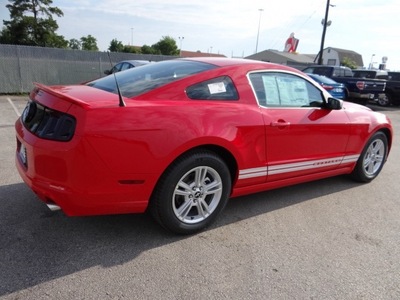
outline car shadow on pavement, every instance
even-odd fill
[[[380,106],[376,104],[367,104],[366,106],[372,110],[375,111],[384,113],[390,111],[398,111],[400,110],[400,106],[396,105],[397,106]]]
[[[0,275],[0,296],[16,292],[46,282],[96,266],[109,267],[120,265],[135,259],[143,252],[188,238],[188,236],[176,236],[165,231],[147,214],[103,216],[89,217],[67,217],[61,212],[51,212],[31,191],[24,183],[18,183],[10,185],[0,186],[0,267],[2,271]],[[256,194],[249,196],[230,199],[225,210],[219,217],[216,223],[205,231],[198,234],[199,237],[206,235],[212,231],[239,221],[314,199],[318,197],[350,189],[359,185],[344,177],[336,177],[327,179]],[[199,238],[195,235],[190,237]]]
[[[223,218],[220,217],[225,224],[224,225],[250,218],[262,214],[267,213],[321,197],[341,192],[345,190],[360,186],[361,184],[353,181],[347,176],[338,176],[334,177],[295,185],[258,193],[246,196],[230,199],[229,204],[223,213]]]

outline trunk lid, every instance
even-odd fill
[[[38,83],[34,83],[35,88],[31,93],[31,99],[35,100],[48,107],[66,112],[71,105],[73,104],[85,109],[101,107],[118,107],[119,103],[119,96],[116,94],[84,85],[58,86],[48,86]]]

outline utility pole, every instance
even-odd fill
[[[178,37],[179,41],[180,41],[179,56],[182,56],[182,43],[184,39],[184,37]]]
[[[260,29],[261,15],[263,11],[263,9],[258,9],[259,11],[259,17],[258,28],[257,35],[256,44],[255,53],[257,53],[258,49],[259,33]]]
[[[323,54],[324,44],[326,32],[327,26],[329,26],[328,23],[328,16],[329,12],[330,0],[327,0],[325,15],[325,17],[323,21],[323,30],[322,34],[321,43],[320,49],[318,57],[318,65],[322,65],[323,63]]]

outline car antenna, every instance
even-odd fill
[[[119,106],[121,107],[125,107],[126,105],[123,99],[119,86],[116,76],[115,72],[113,72],[113,74],[115,81],[116,85],[119,98]],[[110,53],[108,50],[107,52],[111,66],[112,69],[112,65]]]

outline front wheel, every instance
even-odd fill
[[[376,132],[370,139],[366,145],[359,158],[357,162],[356,166],[351,175],[356,181],[363,182],[369,182],[378,176],[386,160],[387,155],[388,151],[388,143],[387,138],[385,134],[381,132]]]
[[[154,191],[150,204],[150,211],[157,221],[165,228],[173,232],[181,234],[189,234],[194,233],[202,229],[211,224],[226,205],[231,189],[231,176],[229,170],[224,162],[220,157],[213,153],[208,151],[201,151],[185,155],[173,163],[162,176]]]

